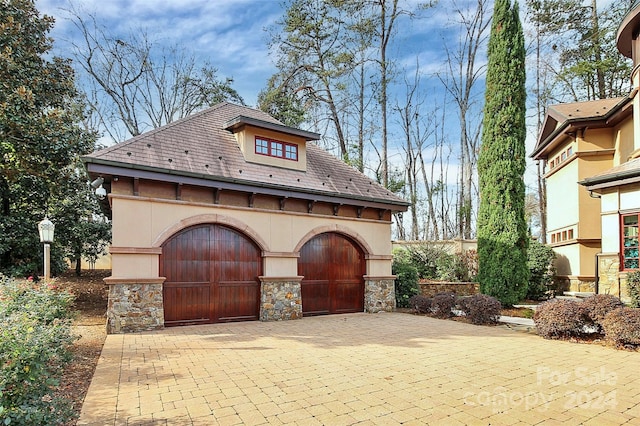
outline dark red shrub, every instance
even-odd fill
[[[476,294],[469,297],[459,299],[458,305],[465,314],[468,319],[474,324],[494,324],[498,322],[501,311],[501,303],[496,298],[482,294]]]
[[[596,327],[598,332],[603,332],[602,323],[609,312],[624,307],[623,303],[619,298],[612,295],[602,294],[596,294],[584,300],[582,303],[583,308],[589,322],[595,327]]]
[[[624,307],[612,311],[607,314],[602,322],[602,326],[604,330],[605,335],[608,340],[619,346],[624,346],[629,345],[636,346],[640,345],[640,309],[636,308],[630,308]]]
[[[539,305],[533,317],[538,334],[547,339],[574,337],[580,336],[584,334],[584,327],[587,323],[584,309],[581,302],[564,299],[553,299]]]
[[[409,300],[409,307],[413,309],[415,313],[420,313],[424,314],[426,313],[430,313],[431,307],[431,299],[422,295],[413,295]]]
[[[449,318],[453,316],[452,310],[456,305],[456,297],[455,293],[451,292],[444,292],[440,293],[437,293],[433,298],[431,302],[431,311],[434,316],[438,318]]]

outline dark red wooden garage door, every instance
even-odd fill
[[[252,241],[235,230],[219,225],[210,224],[197,226],[185,229],[172,237],[163,244],[160,259],[160,276],[166,277],[163,290],[165,323],[166,326],[235,321],[257,320],[259,316],[260,284],[258,276],[262,275],[261,251]]]
[[[364,311],[364,277],[366,267],[363,251],[347,237],[334,233],[325,233],[317,236],[306,243],[301,249],[298,264],[298,274],[304,277],[301,283],[302,308],[304,315],[315,315],[360,312]]]

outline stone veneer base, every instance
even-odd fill
[[[395,294],[395,276],[389,277],[377,277],[365,276],[365,292],[364,309],[366,313],[391,312],[395,309],[396,305]]]
[[[302,312],[301,283],[302,277],[287,277],[283,278],[271,277],[259,277],[261,281],[260,321],[275,321],[301,319],[303,315]]]
[[[109,285],[109,291],[107,315],[107,334],[125,333],[160,329],[164,327],[163,290],[164,278],[157,279],[131,280],[107,278],[105,282]]]

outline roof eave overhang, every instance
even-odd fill
[[[640,4],[636,1],[636,6],[627,13],[618,29],[616,37],[616,44],[619,51],[625,56],[632,59],[632,46],[634,35],[637,36],[637,29],[640,28]]]
[[[314,141],[320,139],[320,135],[316,133],[294,128],[279,124],[257,119],[255,118],[240,115],[224,123],[223,129],[231,131],[235,131],[245,126],[251,126],[274,131],[296,136],[304,138],[307,141]]]
[[[369,197],[349,196],[349,197],[332,194],[328,192],[309,190],[303,190],[299,188],[276,185],[272,185],[208,175],[165,169],[158,169],[146,166],[108,161],[91,157],[82,157],[88,172],[93,175],[100,175],[139,178],[174,183],[179,183],[207,187],[270,195],[287,198],[297,198],[329,203],[351,205],[402,212],[407,211],[410,203],[402,200],[388,200]]]
[[[620,122],[623,118],[632,113],[632,99],[638,89],[634,89],[628,96],[624,98],[604,115],[595,117],[584,117],[567,119],[546,138],[540,142],[530,157],[536,160],[546,159],[550,150],[552,150],[562,141],[563,137],[580,129],[587,128],[601,128],[613,126]]]
[[[578,182],[581,185],[585,186],[587,190],[597,192],[604,189],[620,186],[638,183],[640,182],[640,169],[630,170],[592,178],[587,178],[582,181]]]

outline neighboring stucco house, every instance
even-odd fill
[[[565,289],[576,292],[592,292],[618,295],[627,299],[626,274],[630,271],[638,270],[638,220],[640,212],[640,106],[639,86],[640,44],[637,37],[640,26],[640,5],[636,4],[621,24],[617,36],[617,46],[622,54],[633,59],[634,66],[632,73],[633,89],[627,97],[549,106],[536,148],[531,157],[546,162],[547,204],[547,241],[558,255],[556,263],[558,277],[566,282]]]
[[[394,280],[391,271],[391,224],[393,212],[407,211],[408,203],[317,146],[318,134],[288,127],[264,112],[224,102],[209,109],[84,157],[91,178],[103,177],[113,225],[112,276],[105,280],[109,285],[108,332],[115,333],[179,325],[251,320],[271,321],[300,318],[304,315],[390,311],[395,307]]]

